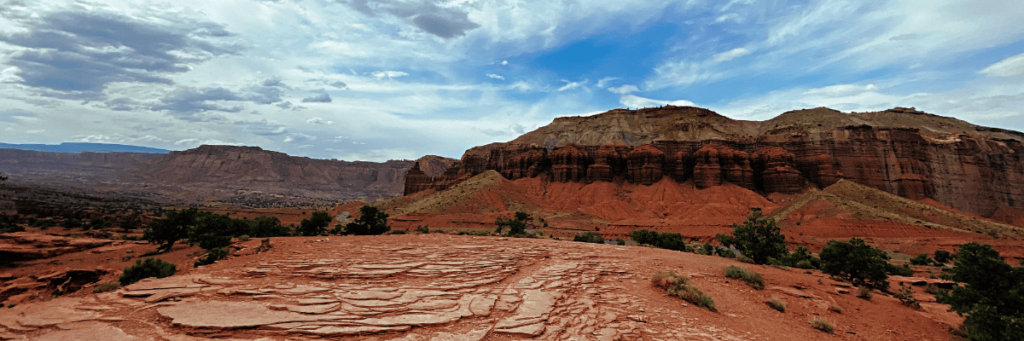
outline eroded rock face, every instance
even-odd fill
[[[442,175],[429,181],[422,177],[407,177],[406,194],[425,189],[443,190],[486,170],[495,170],[508,179],[539,177],[555,181],[622,181],[648,185],[666,176],[680,182],[692,180],[696,188],[707,188],[728,183],[764,193],[799,193],[811,187],[823,188],[844,179],[912,199],[930,198],[959,210],[988,217],[1003,207],[1024,211],[1024,187],[1015,185],[1024,182],[1024,133],[975,126],[959,120],[927,114],[909,108],[897,108],[877,113],[847,114],[824,108],[787,112],[769,121],[736,121],[703,109],[670,107],[635,110],[615,110],[595,116],[559,118],[550,125],[526,134],[511,142],[473,148]]]

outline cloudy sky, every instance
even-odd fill
[[[1024,1],[984,0],[819,1],[499,0],[135,0],[62,1],[49,0],[0,0],[0,143],[102,142],[181,150],[205,144],[253,145],[294,155],[349,160],[413,159],[428,153],[458,158],[470,146],[509,140],[565,115],[586,115],[613,109],[673,104],[706,107],[735,119],[764,120],[793,109],[827,106],[847,112],[907,106],[988,126],[1024,131]]]

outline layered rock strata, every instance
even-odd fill
[[[557,182],[625,182],[649,185],[668,175],[677,182],[691,181],[698,189],[729,183],[763,193],[799,193],[810,187],[825,188],[842,178],[912,199],[930,198],[965,212],[989,216],[1001,208],[1024,209],[1024,187],[1014,185],[1024,181],[1024,133],[977,126],[956,119],[928,114],[906,107],[871,113],[843,113],[826,108],[792,111],[766,121],[734,121],[706,109],[670,106],[635,110],[615,110],[589,117],[565,117],[507,143],[482,146],[471,149],[442,175],[427,180],[422,177],[406,177],[405,195],[428,189],[443,190],[486,170],[495,170],[508,179],[540,177]]]

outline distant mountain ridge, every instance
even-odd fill
[[[77,143],[65,142],[58,145],[40,144],[16,144],[0,143],[0,149],[12,149],[59,153],[73,153],[75,154],[88,152],[101,153],[138,153],[161,154],[168,154],[170,150],[138,146],[115,144],[93,143]]]

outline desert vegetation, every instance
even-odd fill
[[[352,235],[379,235],[389,232],[391,227],[387,225],[388,215],[374,206],[365,205],[360,208],[361,217],[345,225],[345,234]]]
[[[830,322],[820,317],[813,317],[809,322],[812,328],[825,332],[829,334],[834,334],[834,325]]]
[[[741,279],[750,286],[755,289],[760,290],[764,289],[764,283],[762,275],[758,273],[748,269],[736,266],[729,266],[724,269],[724,273],[727,278]]]
[[[577,242],[582,242],[604,244],[604,239],[601,235],[591,232],[587,232],[587,233],[575,235],[573,240]]]
[[[831,240],[820,254],[822,271],[834,277],[851,282],[855,285],[883,289],[888,287],[889,256],[885,252],[866,244],[861,238],[853,238],[847,242]]]
[[[775,297],[772,297],[767,300],[766,299],[766,304],[773,309],[783,313],[787,312],[786,311],[786,307],[784,302],[783,302],[779,299]]]
[[[998,251],[987,245],[976,243],[969,243],[961,246],[954,255],[954,267],[943,270],[943,278],[964,284],[953,287],[952,291],[939,291],[937,297],[939,302],[950,305],[951,309],[962,316],[967,315],[963,323],[967,338],[971,340],[1024,340],[1024,266],[1013,267],[1005,262]]]
[[[125,269],[119,279],[120,285],[124,286],[132,284],[140,280],[153,277],[158,278],[168,277],[176,273],[176,269],[175,265],[157,258],[148,258],[144,260],[137,260],[135,264]]]
[[[686,301],[709,310],[713,312],[717,312],[714,301],[711,297],[703,292],[694,285],[693,282],[684,276],[669,271],[655,274],[652,278],[652,283],[655,287],[666,290],[668,295],[680,298]]]

